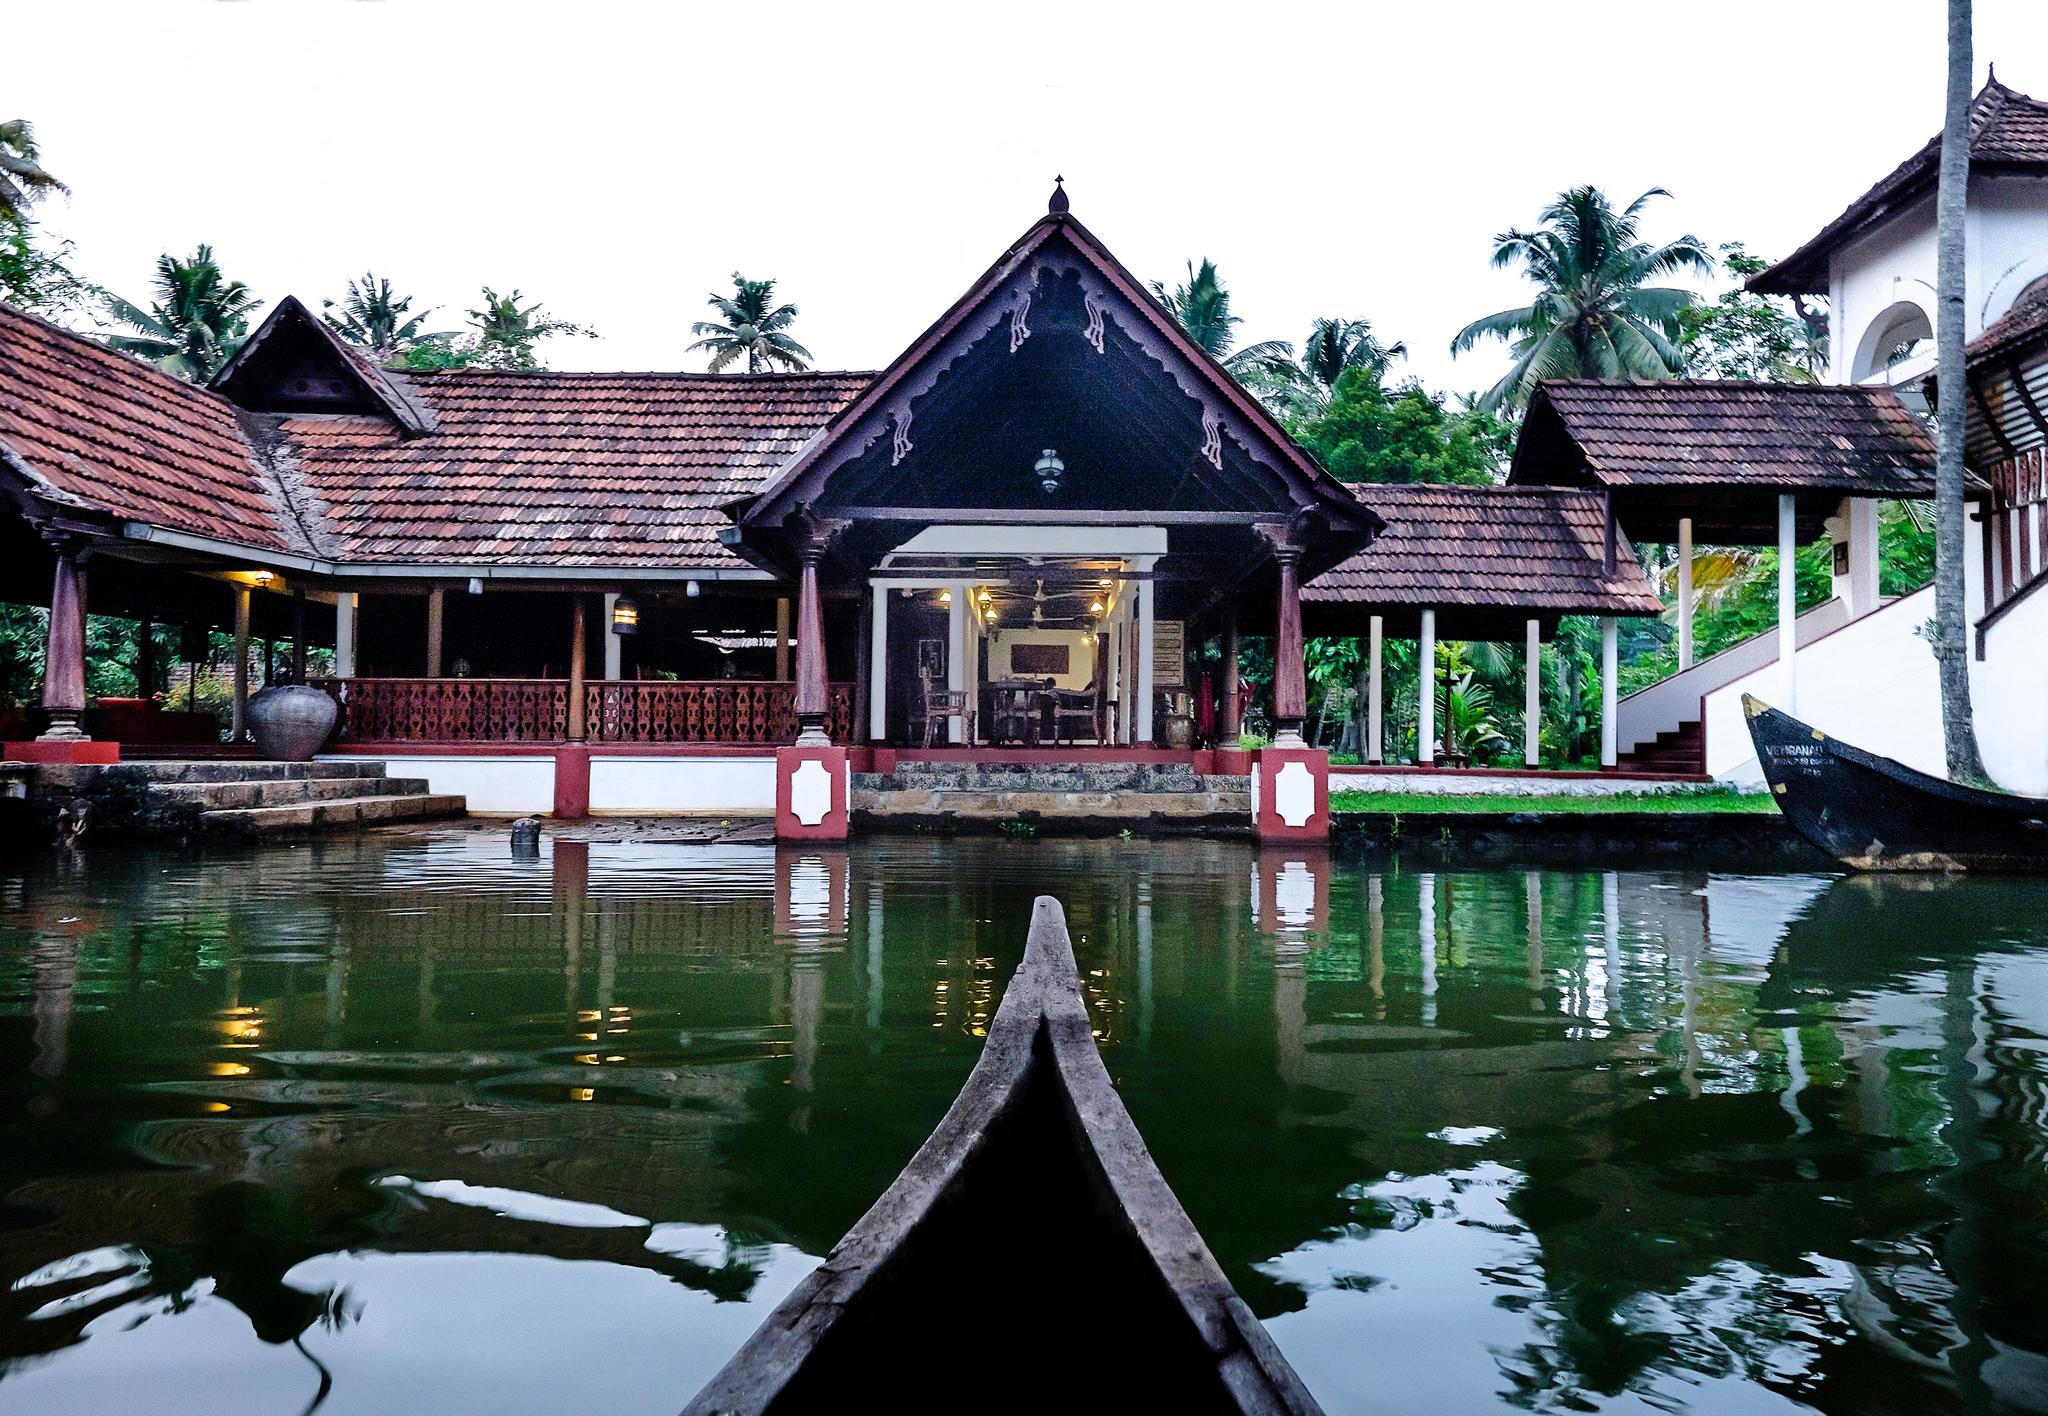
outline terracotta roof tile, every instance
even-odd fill
[[[690,568],[739,564],[717,541],[725,504],[751,494],[872,380],[870,373],[736,375],[461,371],[413,376],[409,382],[437,419],[434,433],[408,440],[381,418],[294,415],[280,421],[301,478],[320,503],[341,559],[358,561],[485,562]]]
[[[1715,487],[1831,490],[1874,495],[1924,497],[1932,494],[1935,450],[1926,428],[1888,387],[1707,380],[1545,380],[1532,401],[1509,480],[1521,484],[1562,482],[1589,471],[1593,481],[1608,487]],[[1576,449],[1580,466],[1558,466],[1559,444],[1547,434],[1558,426]]]
[[[1625,539],[1618,539],[1615,577],[1604,576],[1604,508],[1597,494],[1543,487],[1378,484],[1353,487],[1360,500],[1387,521],[1387,528],[1373,545],[1303,587],[1304,602],[1430,607],[1498,607],[1557,612],[1630,615],[1659,614],[1662,606]]]
[[[1762,294],[1825,293],[1828,284],[1827,257],[1834,248],[1932,191],[1939,173],[1939,133],[1792,254],[1751,279],[1747,287]],[[1970,153],[1972,169],[2048,171],[2048,106],[1993,79],[1972,99]]]
[[[285,549],[276,504],[250,451],[234,409],[225,399],[10,306],[0,305],[0,444],[46,487],[38,494],[94,511],[261,549]]]

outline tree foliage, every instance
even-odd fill
[[[381,363],[392,362],[414,346],[429,341],[445,341],[455,337],[448,333],[429,333],[424,326],[433,309],[429,308],[412,315],[412,297],[396,295],[389,279],[367,272],[359,279],[350,279],[343,299],[322,301],[323,319],[340,337],[369,351]]]
[[[1470,408],[1448,409],[1443,398],[1410,379],[1389,389],[1371,367],[1354,367],[1340,376],[1326,408],[1297,427],[1297,437],[1336,478],[1352,482],[1461,483],[1478,485],[1498,481],[1505,450],[1512,446],[1512,429],[1495,415]]]
[[[32,124],[23,118],[0,121],[0,218],[24,219],[30,208],[44,195],[53,191],[69,191],[65,184],[41,166],[39,150]]]
[[[1586,185],[1563,193],[1543,211],[1541,225],[1532,232],[1513,228],[1496,236],[1492,264],[1499,268],[1518,267],[1539,291],[1531,305],[1497,312],[1468,324],[1451,342],[1452,353],[1463,353],[1489,337],[1507,341],[1515,357],[1511,369],[1479,401],[1483,409],[1524,406],[1538,381],[1549,378],[1673,377],[1683,369],[1678,314],[1696,302],[1688,290],[1652,286],[1647,282],[1683,271],[1712,274],[1713,260],[1698,238],[1688,235],[1657,246],[1640,239],[1639,215],[1653,198],[1670,194],[1653,187],[1617,213],[1600,190]]]
[[[259,301],[243,282],[226,279],[209,244],[200,244],[191,258],[184,261],[167,253],[158,257],[151,293],[154,298],[147,310],[115,294],[105,296],[106,311],[130,333],[108,335],[108,346],[144,358],[169,374],[204,384],[238,350],[248,335],[248,322]]]
[[[89,318],[103,302],[104,292],[69,268],[74,246],[69,240],[45,238],[25,216],[0,216],[0,300],[66,325]]]
[[[1284,341],[1267,341],[1239,349],[1235,348],[1240,317],[1231,312],[1231,294],[1221,280],[1215,262],[1205,257],[1198,264],[1189,261],[1187,281],[1170,288],[1164,282],[1154,281],[1151,291],[1197,346],[1242,380],[1285,380],[1293,365],[1293,349]]]
[[[720,319],[693,323],[691,332],[700,337],[687,347],[686,352],[710,352],[709,371],[719,374],[744,358],[748,373],[761,373],[773,366],[796,372],[808,368],[812,354],[787,332],[800,313],[796,304],[774,302],[775,279],[749,280],[737,271],[732,274],[735,290],[730,297],[713,292],[706,298]]]
[[[545,368],[538,347],[542,341],[555,336],[597,338],[595,330],[551,315],[538,300],[522,305],[523,292],[517,288],[502,297],[490,286],[481,287],[481,308],[466,310],[470,322],[466,330],[455,334],[420,334],[396,348],[392,362],[397,367],[418,372],[472,367],[489,369],[530,370]]]
[[[1750,292],[1740,283],[1768,268],[1769,262],[1748,254],[1739,241],[1720,245],[1721,266],[1738,283],[1710,304],[1695,304],[1679,312],[1679,345],[1687,377],[1818,382],[1826,372],[1829,357],[1825,311],[1812,311]]]

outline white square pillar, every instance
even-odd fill
[[[1420,610],[1420,626],[1417,662],[1418,666],[1418,725],[1417,764],[1427,765],[1434,762],[1435,712],[1435,667],[1436,616],[1433,607]]]
[[[1796,633],[1797,606],[1796,583],[1797,537],[1795,496],[1789,494],[1780,494],[1778,514],[1778,599],[1780,687],[1781,702],[1777,706],[1785,713],[1797,712]]]
[[[1525,666],[1525,722],[1524,749],[1525,767],[1536,768],[1540,760],[1540,726],[1541,706],[1540,683],[1540,622],[1533,618],[1526,621]]]
[[[886,740],[887,726],[886,697],[887,677],[887,609],[889,586],[875,583],[872,587],[872,617],[870,655],[869,712],[868,734],[871,742],[879,743]]]
[[[334,663],[334,673],[337,678],[346,679],[356,676],[356,657],[358,594],[352,591],[340,591],[335,595],[336,615],[336,639]]]
[[[604,596],[603,616],[604,638],[603,676],[606,681],[619,681],[622,677],[622,637],[614,631],[614,613],[619,596],[619,592],[607,592]]]
[[[1369,621],[1368,739],[1365,756],[1369,766],[1383,763],[1383,616],[1373,614]]]
[[[1681,672],[1691,667],[1694,660],[1694,635],[1693,518],[1684,516],[1678,524],[1677,653],[1678,668]]]
[[[1601,674],[1602,710],[1601,739],[1601,767],[1610,768],[1617,766],[1618,666],[1618,621],[1612,616],[1602,617]]]
[[[949,610],[949,638],[947,660],[947,689],[953,692],[963,692],[966,684],[966,662],[970,640],[968,615],[978,613],[971,601],[972,588],[964,582],[953,586],[953,600]],[[958,744],[964,741],[964,724],[958,719],[949,719],[947,723],[948,743]]]
[[[1153,740],[1154,624],[1154,584],[1149,575],[1137,582],[1138,643],[1135,694],[1135,741],[1138,746],[1150,746]]]

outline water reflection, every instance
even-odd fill
[[[0,1394],[21,1410],[113,1410],[143,1382],[172,1410],[300,1410],[331,1380],[324,1411],[552,1411],[588,1399],[581,1353],[604,1352],[607,1407],[672,1411],[886,1185],[952,1100],[1020,952],[1030,896],[1047,889],[1066,899],[1098,1038],[1136,1120],[1226,1269],[1329,1409],[2038,1409],[2048,1404],[2041,1280],[2048,1118],[2048,888],[2023,882],[1917,882],[1676,872],[1465,871],[1210,843],[890,841],[837,849],[546,844],[537,860],[511,860],[496,836],[458,833],[429,841],[364,839],[222,858],[97,855],[74,867],[12,864],[0,892]]]

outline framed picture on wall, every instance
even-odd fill
[[[946,680],[947,668],[946,663],[945,640],[936,638],[926,638],[918,640],[917,661],[919,676],[941,684]]]
[[[1155,620],[1154,627],[1153,685],[1155,689],[1178,690],[1186,687],[1186,650],[1184,621],[1176,620]]]
[[[1071,646],[1065,643],[1022,642],[1011,645],[1010,664],[1013,674],[1030,677],[1065,676],[1070,672]]]

